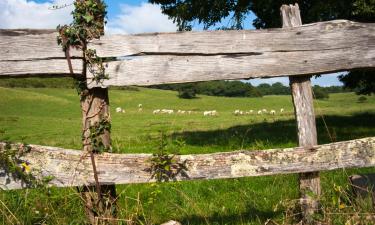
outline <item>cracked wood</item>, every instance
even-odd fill
[[[214,179],[244,177],[296,173],[315,171],[332,170],[340,168],[365,167],[375,166],[375,136],[366,138],[314,146],[308,149],[301,147],[255,151],[239,151],[208,154],[186,155],[175,156],[176,162],[185,163],[187,170],[177,176],[175,180]],[[54,147],[31,145],[31,151],[22,158],[28,161],[34,175],[51,175],[55,177],[50,184],[60,187],[90,185],[94,184],[90,159],[88,154],[81,151],[65,149]],[[104,153],[95,157],[101,184],[115,184],[138,183],[154,182],[149,171],[152,154],[114,154]],[[22,182],[13,180],[0,167],[0,189],[19,189],[24,187]],[[4,151],[5,143],[0,143],[0,150]],[[14,144],[12,148],[16,148],[20,145]]]
[[[117,56],[117,60],[108,62],[106,72],[110,75],[110,79],[98,84],[89,81],[90,87],[101,86],[149,85],[167,83],[177,83],[226,79],[241,79],[262,77],[288,76],[324,73],[362,68],[375,68],[375,23],[358,23],[345,20],[336,20],[326,22],[307,24],[297,28],[254,30],[159,33],[135,35],[120,35],[104,36],[99,40],[91,43],[89,48],[95,48],[100,56],[112,60]],[[28,31],[0,30],[0,77],[21,75],[26,76],[49,74],[60,75],[69,73],[66,65],[51,61],[63,59],[64,55],[56,41],[56,33]],[[80,73],[80,60],[76,59],[72,62],[77,63],[75,72]],[[48,70],[38,69],[48,67],[45,65],[55,65]],[[76,57],[81,55],[74,51],[71,56]]]

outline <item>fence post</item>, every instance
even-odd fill
[[[90,89],[87,88],[87,62],[83,59],[83,74],[80,81],[85,83],[84,88],[81,92],[81,97],[82,123],[82,132],[83,148],[84,154],[88,153],[91,160],[95,184],[84,187],[80,190],[82,197],[85,202],[85,213],[89,220],[90,224],[117,224],[117,221],[114,220],[117,212],[116,205],[117,196],[115,184],[101,184],[98,176],[97,165],[95,158],[96,153],[94,148],[102,147],[105,151],[111,149],[111,140],[110,136],[111,122],[109,104],[108,88],[104,88],[98,87]],[[104,35],[104,27],[103,25],[101,32]],[[104,26],[104,21],[101,22]]]
[[[83,151],[89,154],[92,161],[95,161],[95,154],[92,153],[93,149],[92,142],[90,138],[91,133],[90,128],[99,124],[103,121],[110,121],[108,90],[107,88],[95,88],[91,89],[86,89],[86,96],[81,99],[81,104],[83,124]],[[85,206],[85,211],[91,224],[98,224],[97,218],[98,216],[110,219],[115,217],[116,213],[116,190],[114,184],[101,184],[97,174],[94,174],[96,182],[92,186],[84,187],[81,193],[86,205]],[[108,149],[111,148],[110,133],[109,127],[105,127],[103,132],[99,137],[104,147]]]
[[[296,121],[297,123],[297,133],[299,146],[304,147],[310,147],[317,144],[317,136],[312,90],[310,76],[290,76],[289,78]],[[318,211],[319,204],[318,199],[321,193],[319,172],[310,172],[308,173],[303,173],[299,174],[300,204],[304,223],[311,224],[313,223],[313,214]],[[288,28],[301,26],[302,24],[299,7],[297,3],[294,5],[282,5],[280,9],[281,13],[283,28]]]

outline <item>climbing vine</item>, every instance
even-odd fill
[[[70,48],[82,49],[85,68],[82,76],[76,77],[75,81],[77,90],[81,97],[85,97],[87,94],[86,68],[92,75],[92,81],[98,83],[102,82],[104,79],[108,79],[108,76],[105,72],[105,66],[102,58],[97,55],[96,50],[87,48],[87,45],[90,40],[99,39],[104,33],[105,18],[107,13],[105,3],[100,0],[76,0],[74,3],[75,9],[72,13],[73,17],[73,22],[69,25],[58,26],[57,29],[59,34],[57,38],[58,45],[61,45],[66,55],[68,62],[70,71],[73,75],[73,71],[70,56]]]

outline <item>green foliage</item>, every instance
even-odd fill
[[[93,153],[102,153],[106,151],[110,151],[111,150],[107,148],[109,147],[105,145],[102,140],[102,135],[106,134],[104,133],[106,132],[110,132],[111,128],[111,124],[108,119],[103,119],[99,122],[94,124],[95,125],[90,126],[90,139]]]
[[[183,84],[179,85],[178,90],[178,96],[179,98],[188,99],[192,99],[196,97],[197,90],[196,89],[195,85],[190,83],[191,84]]]
[[[257,18],[253,21],[253,25],[257,28],[274,28],[281,27],[280,8],[281,4],[293,4],[296,2],[299,4],[303,21],[305,23],[336,19],[349,19],[364,22],[375,22],[375,0],[309,0],[305,1],[285,0],[273,1],[275,0],[245,0],[241,1],[229,0],[211,0],[207,1],[195,0],[183,0],[179,1],[163,0],[148,0],[152,3],[160,4],[163,13],[173,18],[181,30],[187,30],[191,29],[191,24],[197,22],[203,24],[205,29],[213,26],[217,23],[222,21],[224,18],[231,17],[231,22],[228,28],[235,29],[242,29],[243,25],[243,21],[251,10],[255,14]]]
[[[161,135],[160,144],[158,149],[158,153],[154,153],[151,159],[150,160],[151,166],[148,170],[151,174],[151,178],[155,178],[158,182],[167,182],[171,180],[175,180],[177,175],[181,174],[182,176],[186,175],[185,171],[187,170],[185,163],[177,163],[175,159],[174,160],[175,155],[170,155],[166,150],[167,144],[166,137],[164,133],[161,133]]]
[[[286,86],[279,82],[277,82],[273,84],[272,85],[264,83],[263,84],[259,84],[256,88],[262,95],[287,95],[291,93],[290,88]]]
[[[211,0],[207,1],[195,0],[183,0],[179,1],[163,0],[150,0],[148,2],[161,4],[162,12],[172,18],[176,22],[180,30],[190,30],[192,24],[197,22],[203,24],[205,29],[213,26],[217,23],[222,21],[224,18],[231,17],[231,22],[228,27],[223,27],[222,29],[243,29],[243,21],[248,15],[250,11],[254,13],[256,17],[253,22],[254,28],[277,28],[281,27],[280,8],[281,4],[291,4],[298,3],[301,11],[301,15],[303,23],[309,23],[337,19],[347,19],[362,22],[375,22],[375,0],[308,0],[304,1],[288,0],[244,0],[240,1],[230,0]],[[357,71],[351,72],[341,77],[341,81],[344,82],[345,86],[351,90],[355,90],[359,94],[370,94],[375,92],[374,71]]]
[[[360,96],[357,101],[359,102],[357,103],[363,103],[367,101],[367,98],[364,96]]]
[[[57,29],[59,33],[57,40],[58,44],[62,46],[63,50],[69,55],[69,48],[72,47],[83,50],[84,58],[88,71],[93,75],[92,82],[99,83],[108,78],[108,76],[105,72],[105,68],[103,59],[99,57],[94,49],[87,49],[87,42],[93,39],[99,39],[104,33],[105,18],[107,13],[105,3],[101,0],[78,0],[74,2],[75,9],[72,13],[73,17],[73,22],[69,25],[58,26]],[[86,77],[77,77],[75,85],[81,97],[84,97],[87,84],[86,83]]]
[[[313,92],[315,100],[316,99],[328,99],[329,97],[329,95],[327,91],[323,88],[317,85],[316,84],[313,88]]]
[[[340,81],[344,83],[344,86],[349,90],[355,91],[358,94],[362,94],[370,95],[374,93],[375,93],[375,72],[373,71],[363,71],[355,70],[357,71],[352,71],[345,75],[340,75],[339,77]]]
[[[8,176],[17,181],[21,181],[26,187],[31,188],[41,188],[46,186],[53,178],[52,176],[46,176],[40,179],[36,177],[31,173],[33,169],[30,166],[28,162],[22,159],[23,154],[30,152],[31,148],[28,144],[21,144],[17,149],[13,148],[11,142],[5,142],[5,146],[4,146],[3,150],[0,150],[0,167],[4,172]],[[38,172],[34,170],[34,173]]]
[[[212,96],[238,97],[260,97],[262,96],[258,90],[249,83],[245,83],[240,81],[209,81],[205,82],[200,82],[185,84],[168,84],[151,86],[151,88],[155,88],[167,90],[174,90],[178,91],[180,98],[194,98],[196,94],[200,94]]]

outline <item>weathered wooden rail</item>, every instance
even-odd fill
[[[332,170],[341,168],[364,167],[370,167],[375,166],[375,137],[366,138],[314,146],[308,149],[300,147],[257,151],[240,150],[240,151],[190,155],[178,155],[174,157],[175,164],[184,164],[187,168],[178,173],[175,180],[215,179],[270,175]],[[36,176],[54,176],[50,184],[61,187],[93,185],[94,181],[90,158],[88,154],[82,151],[35,145],[30,145],[31,149],[29,153],[25,154],[22,159],[28,162],[31,169]],[[105,153],[96,156],[96,163],[100,182],[104,184],[122,184],[155,182],[156,180],[151,178],[152,174],[151,167],[152,154],[115,154]],[[11,179],[3,174],[0,178],[0,187],[7,189],[19,189],[27,186],[19,180]],[[0,143],[0,154],[4,149],[5,143]],[[20,148],[20,144],[13,144],[11,148],[16,149]],[[0,169],[0,175],[5,172]]]
[[[345,20],[332,21],[309,24],[299,27],[283,29],[225,31],[186,32],[170,33],[157,33],[137,35],[109,35],[91,43],[90,47],[96,49],[99,56],[109,59],[106,71],[110,76],[110,80],[105,80],[102,84],[90,83],[91,87],[98,86],[149,85],[167,83],[177,83],[229,79],[234,79],[317,74],[361,68],[370,68],[375,67],[375,24],[369,23],[358,23]],[[0,30],[0,76],[70,75],[64,54],[56,43],[57,33],[51,30]],[[74,72],[78,74],[82,73],[81,52],[72,51]]]
[[[306,194],[312,192],[316,196],[320,195],[320,181],[318,171],[342,168],[375,166],[375,137],[366,138],[317,146],[317,138],[310,75],[357,69],[375,69],[375,23],[360,23],[344,20],[338,20],[302,25],[298,4],[281,7],[283,28],[259,30],[185,32],[105,36],[88,44],[106,61],[106,72],[110,77],[98,83],[92,81],[92,76],[87,74],[89,96],[94,102],[82,100],[84,136],[89,137],[89,127],[101,118],[110,118],[109,111],[108,86],[147,85],[204,81],[242,79],[264,77],[289,76],[297,125],[297,134],[300,147],[259,151],[242,151],[210,154],[175,156],[175,164],[187,166],[174,176],[176,180],[228,178],[293,173],[300,173],[301,208],[305,223],[313,223],[312,215],[318,208],[318,200]],[[94,185],[94,177],[91,164],[96,162],[100,184],[115,184],[153,182],[150,160],[152,156],[148,154],[102,154],[89,157],[87,151],[78,151],[52,147],[31,145],[31,151],[22,157],[28,162],[35,176],[54,176],[50,184],[60,187]],[[70,52],[74,73],[70,73],[65,55],[56,42],[57,33],[53,30],[0,30],[0,78],[13,77],[46,76],[73,76],[85,74],[81,52],[71,48]],[[23,183],[6,173],[4,168],[0,168],[0,189],[15,189],[28,187]],[[110,146],[110,132],[106,131],[102,138],[106,146]],[[92,212],[88,212],[92,223],[95,216]],[[5,143],[0,143],[0,154],[4,149]],[[96,117],[87,119],[88,112]],[[20,146],[15,144],[11,146],[16,149]],[[101,186],[96,182],[98,191]],[[85,149],[91,145],[86,143]]]

